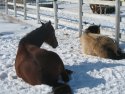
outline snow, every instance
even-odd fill
[[[59,54],[62,59],[64,63],[66,68],[70,69],[74,72],[71,77],[72,78],[69,83],[74,93],[75,94],[125,94],[125,68],[124,59],[122,60],[114,60],[101,58],[92,56],[82,55],[79,41],[78,32],[74,32],[74,31],[63,28],[56,31],[56,35],[59,42],[59,46],[55,49],[52,48],[46,44],[45,44],[41,47],[43,47],[49,50],[52,50]],[[0,46],[1,44],[0,51],[0,90],[0,94],[32,94],[46,94],[52,91],[52,87],[45,85],[32,86],[26,83],[21,79],[16,76],[14,65],[15,55],[16,57],[16,52],[19,40],[27,33],[34,29],[35,28],[28,25],[22,24],[20,24],[10,23],[6,21],[1,19],[0,22],[1,29],[0,32]],[[124,43],[121,43],[123,49],[125,47]]]
[[[51,50],[57,53],[62,59],[66,68],[72,70],[73,74],[71,75],[71,79],[68,84],[70,85],[72,89],[74,94],[125,94],[125,59],[120,60],[116,60],[106,59],[88,55],[85,55],[81,53],[81,48],[79,40],[79,33],[65,27],[57,29],[56,31],[56,35],[59,43],[59,46],[55,49],[46,44],[43,44],[42,47],[46,49]],[[9,21],[5,20],[1,17],[0,18],[0,94],[51,94],[53,88],[47,85],[40,85],[32,86],[26,83],[20,78],[16,75],[14,66],[16,53],[18,48],[18,44],[21,38],[27,33],[33,30],[34,28],[36,28],[26,24],[10,23]],[[125,44],[124,42],[120,42],[120,46],[125,52]],[[107,31],[110,29],[106,29],[102,31]]]

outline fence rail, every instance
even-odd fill
[[[80,1],[76,0],[58,0],[60,1],[64,1],[69,2],[78,3]]]
[[[42,7],[40,7],[40,10],[43,10],[54,11],[52,8]],[[34,9],[36,9],[36,6],[30,5],[27,4],[27,6],[26,4],[27,8]],[[21,7],[23,8],[24,6],[24,4],[22,4],[16,3],[16,6]],[[14,3],[10,2],[8,2],[8,5],[13,5],[14,7]]]
[[[84,3],[87,4],[97,4],[106,5],[115,6],[115,2],[113,1],[106,1],[94,0],[84,0]]]

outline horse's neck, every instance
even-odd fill
[[[20,45],[27,44],[36,45],[34,46],[40,47],[43,43],[45,38],[45,34],[42,33],[46,33],[41,29],[43,28],[36,28],[38,29],[34,30],[27,35],[21,39],[20,44]]]
[[[101,35],[100,34],[90,33],[87,35],[90,36],[94,38],[100,37]]]
[[[100,34],[88,33],[84,32],[82,35],[82,36],[87,42],[88,40],[91,41],[89,40],[93,41],[97,39],[100,35]]]

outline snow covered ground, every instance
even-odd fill
[[[114,60],[101,58],[82,54],[79,40],[79,36],[78,32],[74,32],[74,30],[69,29],[66,27],[61,27],[60,29],[56,30],[56,34],[59,44],[59,46],[55,49],[52,48],[46,44],[43,44],[42,47],[47,49],[50,50],[54,51],[59,54],[59,55],[62,59],[65,65],[65,67],[73,71],[73,73],[71,77],[72,78],[69,83],[72,89],[74,94],[125,94],[125,59],[121,60]],[[21,79],[16,76],[14,65],[15,61],[16,52],[18,47],[18,43],[21,38],[27,33],[33,30],[35,27],[30,26],[30,25],[14,23],[11,23],[6,20],[5,20],[0,15],[0,94],[48,94],[52,91],[52,87],[51,87],[47,85],[42,85],[32,86],[26,83]],[[125,50],[125,42],[120,42],[120,45],[124,52]],[[109,31],[109,29],[105,29],[101,28],[102,31]],[[71,8],[73,8],[72,5]],[[106,24],[108,23],[103,23]]]
[[[101,58],[92,56],[82,55],[81,52],[78,34],[78,32],[75,32],[66,28],[62,28],[64,29],[60,29],[56,30],[56,35],[59,42],[59,46],[55,49],[52,48],[46,44],[45,43],[42,47],[46,48],[46,49],[54,51],[59,54],[62,59],[64,63],[66,68],[70,69],[75,72],[71,76],[72,78],[69,83],[74,93],[75,94],[125,94],[125,59],[121,60],[114,60]],[[52,89],[51,87],[46,85],[42,85],[32,86],[26,83],[21,79],[17,77],[15,72],[14,63],[15,58],[19,40],[27,33],[34,29],[35,28],[28,25],[22,24],[20,24],[10,23],[0,17],[0,68],[0,94],[50,94],[49,91],[50,93]],[[120,46],[125,50],[125,44],[120,42]]]

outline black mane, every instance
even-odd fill
[[[85,31],[87,33],[97,33],[99,31],[100,33],[100,26],[96,25],[92,25],[88,27]]]
[[[42,34],[45,30],[46,29],[42,26],[38,28],[37,28],[26,35],[20,40],[19,45],[27,44],[31,44],[39,46],[41,46],[42,43],[41,42],[42,39],[44,38],[45,34],[44,35]]]

